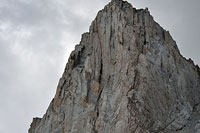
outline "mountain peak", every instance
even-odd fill
[[[96,18],[91,24],[89,32],[83,34],[80,44],[76,46],[70,56],[64,72],[59,82],[55,96],[49,106],[43,118],[35,118],[28,133],[47,133],[51,132],[70,133],[121,133],[144,132],[158,132],[162,133],[171,132],[194,132],[200,129],[199,123],[200,117],[199,113],[200,111],[200,72],[199,67],[195,66],[193,62],[187,60],[181,55],[175,42],[168,31],[164,30],[159,24],[155,22],[148,9],[137,10],[127,2],[120,0],[112,0],[104,9],[99,12]]]
[[[123,2],[123,0],[111,0],[111,2],[119,3]]]

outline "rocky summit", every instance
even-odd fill
[[[57,91],[46,112],[42,118],[34,118],[28,133],[200,133],[200,68],[191,61],[193,60],[184,58],[180,53],[176,43],[171,36],[168,31],[164,30],[159,24],[155,22],[147,9],[138,9],[134,8],[128,2],[120,0],[113,0],[100,11],[91,25],[88,32],[83,34],[80,43],[71,54],[63,74],[58,84]]]

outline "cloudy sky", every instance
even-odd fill
[[[75,44],[78,44],[81,38],[81,33],[88,31],[90,23],[95,17],[98,11],[104,7],[110,0],[27,0],[0,0],[0,133],[26,133],[28,129],[33,117],[42,117],[55,93],[58,81],[63,71],[69,55],[74,48]],[[200,28],[200,16],[199,12],[200,2],[199,0],[128,0],[135,8],[143,8],[148,7],[155,20],[163,27],[168,30],[169,30],[176,42],[181,52],[185,57],[193,59],[196,64],[200,64],[200,46],[199,42],[200,36],[199,32]]]

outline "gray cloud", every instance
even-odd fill
[[[62,0],[58,1],[54,0],[1,0],[0,11],[0,87],[1,91],[0,96],[1,97],[0,104],[1,108],[0,113],[0,132],[5,133],[11,133],[15,132],[20,133],[27,132],[33,116],[38,116],[42,117],[55,93],[58,80],[64,70],[65,64],[70,53],[74,48],[75,44],[78,44],[82,33],[88,31],[90,24],[95,17],[98,11],[104,7],[110,0],[82,0],[78,1],[66,0]],[[189,1],[187,0],[172,0],[164,1],[156,0],[152,1],[148,0],[130,0],[134,7],[141,8],[148,7],[155,20],[161,24],[166,29],[170,31],[174,38],[176,40],[182,54],[188,58],[192,57],[196,63],[200,64],[199,52],[200,46],[198,40],[200,36],[198,32],[200,20],[200,15],[198,14],[198,10],[200,3],[198,0]]]

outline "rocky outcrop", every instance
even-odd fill
[[[191,60],[187,60],[181,55],[175,42],[168,32],[155,22],[147,9],[135,9],[127,2],[120,0],[113,0],[100,11],[90,27],[89,32],[82,35],[82,39],[80,43],[71,54],[62,77],[59,82],[56,94],[42,119],[34,119],[28,133],[151,133],[172,133],[176,132],[185,133],[194,133],[200,132],[200,69]]]
[[[37,118],[33,118],[33,120],[31,124],[31,127],[28,132],[34,133],[38,131],[36,129],[37,127],[40,123],[41,122],[41,118],[35,117]]]

